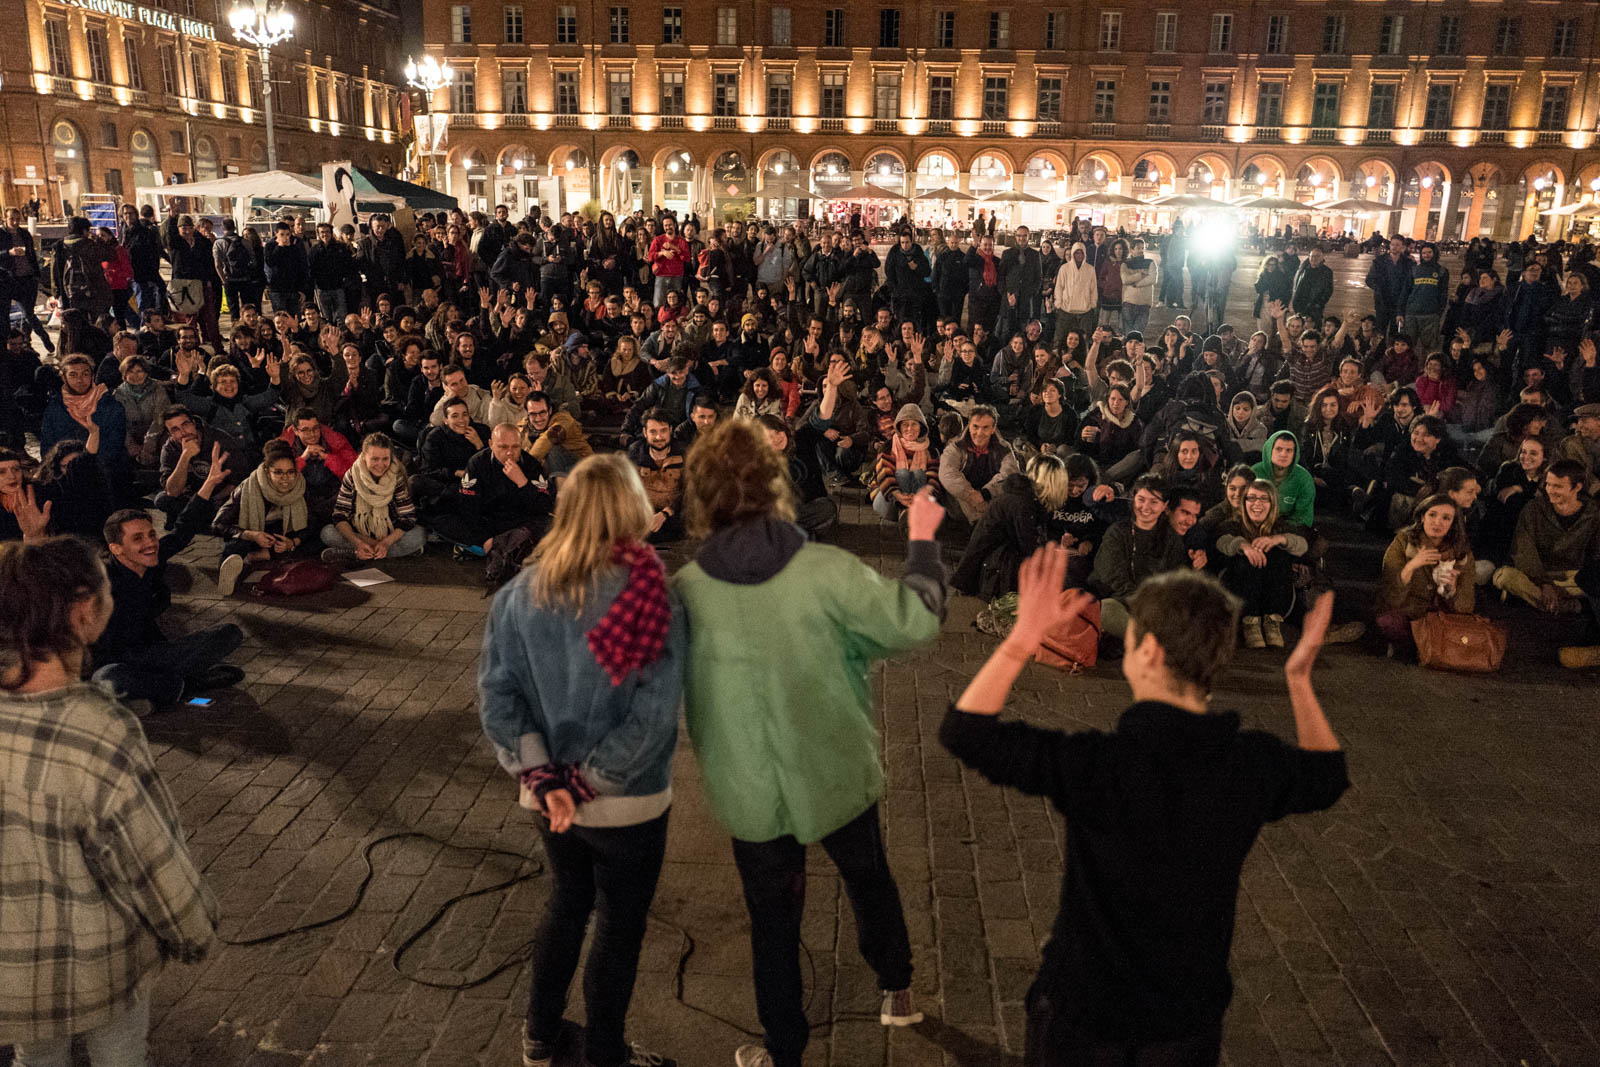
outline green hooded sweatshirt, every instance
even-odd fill
[[[1279,498],[1279,513],[1288,522],[1307,528],[1312,527],[1316,487],[1312,474],[1298,463],[1300,452],[1298,441],[1292,432],[1284,430],[1270,434],[1262,448],[1262,460],[1252,467],[1257,477],[1275,483]],[[1286,474],[1280,477],[1271,462],[1271,454],[1275,441],[1286,437],[1295,444],[1294,461]]]

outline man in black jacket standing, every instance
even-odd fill
[[[20,209],[12,208],[6,211],[4,229],[0,233],[0,290],[0,302],[4,307],[9,322],[10,303],[14,300],[21,306],[25,330],[37,335],[48,352],[54,352],[54,345],[36,311],[37,299],[41,270],[33,235],[24,227]]]
[[[1015,244],[1003,253],[1000,263],[1000,288],[1004,298],[1000,320],[1010,325],[998,331],[1008,340],[1012,332],[1020,332],[1022,325],[1038,315],[1043,283],[1043,261],[1039,250],[1029,245],[1030,233],[1027,226],[1018,226],[1015,230]]]
[[[1344,755],[1312,688],[1311,670],[1331,616],[1333,595],[1325,593],[1306,615],[1302,637],[1284,668],[1298,735],[1293,746],[1264,731],[1241,730],[1238,713],[1210,710],[1208,698],[1234,650],[1238,603],[1212,578],[1187,570],[1151,578],[1132,597],[1122,667],[1135,699],[1112,731],[1064,732],[996,719],[1015,680],[1048,635],[1066,631],[1090,603],[1089,594],[1061,595],[1069,553],[1053,544],[1022,564],[1016,625],[947,714],[939,734],[947,749],[992,782],[1048,798],[1067,818],[1067,856],[1059,910],[1039,973],[1027,996],[1025,1063],[1032,1067],[1064,1067],[1086,1063],[1216,1065],[1220,1056],[1223,1017],[1233,993],[1227,964],[1242,866],[1262,826],[1290,814],[1325,810],[1349,787]]]
[[[342,324],[347,313],[346,286],[357,274],[350,245],[335,239],[333,227],[328,223],[318,223],[316,230],[316,238],[310,247],[308,257],[309,274],[316,304],[322,318],[331,323]]]
[[[160,268],[163,251],[159,234],[154,221],[154,208],[146,204],[142,210],[132,204],[124,204],[121,209],[122,232],[120,240],[129,253],[133,274],[132,284],[137,307],[141,313],[151,310],[163,311],[167,308],[165,288],[162,283]]]
[[[1327,304],[1333,295],[1334,279],[1332,270],[1326,263],[1322,248],[1318,245],[1313,245],[1307,257],[1293,277],[1290,301],[1291,309],[1314,323],[1322,323]]]
[[[404,274],[407,251],[404,240],[387,214],[379,213],[369,218],[370,232],[357,242],[357,262],[364,281],[366,299],[376,307],[378,295],[397,293]]]

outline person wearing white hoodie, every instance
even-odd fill
[[[1085,337],[1089,336],[1097,323],[1099,296],[1098,280],[1095,268],[1088,262],[1086,246],[1081,242],[1074,242],[1068,259],[1060,266],[1055,279],[1053,298],[1056,321],[1055,347],[1059,349],[1064,343],[1069,331],[1076,329]]]

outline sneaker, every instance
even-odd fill
[[[1283,648],[1285,644],[1281,626],[1283,619],[1281,615],[1267,615],[1261,619],[1261,628],[1265,643],[1268,647]]]
[[[232,595],[245,566],[245,560],[243,556],[234,553],[225,558],[220,564],[218,578],[218,594],[225,597]]]
[[[907,988],[893,991],[883,991],[880,1012],[880,1023],[885,1026],[906,1027],[922,1022],[924,1018],[923,1012],[915,1010],[912,992]]]
[[[1248,616],[1241,619],[1242,635],[1242,644],[1249,649],[1260,649],[1265,647],[1261,616]]]
[[[1366,626],[1364,622],[1358,620],[1330,626],[1326,632],[1324,639],[1324,645],[1347,644],[1360,640],[1366,633]]]
[[[1359,518],[1366,513],[1369,495],[1365,488],[1357,487],[1351,490],[1351,509],[1352,515]]]
[[[1571,669],[1579,669],[1600,667],[1600,644],[1591,646],[1570,646],[1561,648],[1558,653],[1559,660],[1563,667]]]
[[[554,1056],[554,1047],[553,1043],[536,1040],[529,1036],[525,1023],[521,1035],[522,1067],[551,1067]]]
[[[775,1067],[774,1061],[767,1049],[763,1046],[757,1045],[745,1045],[736,1049],[735,1060],[736,1067]]]
[[[328,548],[323,550],[320,556],[321,561],[330,565],[341,565],[347,562],[350,558],[348,554],[338,549],[332,548]]]

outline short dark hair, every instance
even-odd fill
[[[668,373],[675,373],[688,370],[691,362],[684,356],[671,356],[667,362],[667,369]]]
[[[691,405],[691,410],[697,408],[708,409],[714,411],[718,411],[718,406],[716,400],[707,393],[702,392],[695,395]]]
[[[1589,474],[1581,462],[1567,458],[1554,461],[1546,470],[1546,476],[1555,476],[1568,480],[1572,485],[1574,489],[1583,489],[1589,482]]]
[[[1293,382],[1288,379],[1280,379],[1272,384],[1270,388],[1269,395],[1293,395],[1295,390]]]
[[[1141,488],[1149,491],[1166,501],[1169,496],[1169,487],[1161,476],[1151,471],[1138,477],[1129,488],[1129,498],[1135,495]]]
[[[302,407],[295,410],[292,414],[290,420],[291,424],[297,424],[302,421],[309,420],[314,420],[320,422],[320,417],[315,410],[309,407]]]
[[[464,399],[457,397],[450,397],[444,403],[441,409],[446,415],[454,406],[459,406],[465,408],[468,406]]]
[[[466,376],[466,369],[461,364],[452,362],[444,368],[441,374],[441,378],[448,377],[458,372]]]
[[[121,543],[126,526],[135,521],[151,522],[148,512],[140,509],[126,508],[113,512],[106,520],[102,529],[103,538],[108,545]]]
[[[161,419],[163,426],[174,418],[179,417],[189,418],[192,422],[195,418],[193,412],[185,406],[181,405],[174,405],[165,409],[162,414]]]
[[[1152,576],[1140,584],[1128,599],[1131,636],[1136,643],[1146,634],[1152,635],[1164,653],[1166,668],[1175,679],[1209,693],[1234,653],[1240,602],[1214,578],[1185,568]]]
[[[1066,471],[1069,481],[1081,478],[1089,480],[1092,485],[1098,485],[1100,478],[1099,468],[1094,459],[1083,453],[1073,453],[1066,457]]]
[[[1205,511],[1205,499],[1202,493],[1195,486],[1177,486],[1171,490],[1167,500],[1170,509],[1176,509],[1177,505],[1185,501],[1193,501],[1200,506],[1201,511]]]
[[[546,392],[539,390],[535,390],[529,392],[524,399],[523,405],[525,411],[528,404],[535,402],[543,402],[554,412],[555,408]],[[464,404],[465,401],[458,401]]]
[[[652,422],[662,423],[670,427],[674,425],[674,421],[672,415],[666,408],[660,407],[655,407],[646,413],[643,421],[647,423]]]

